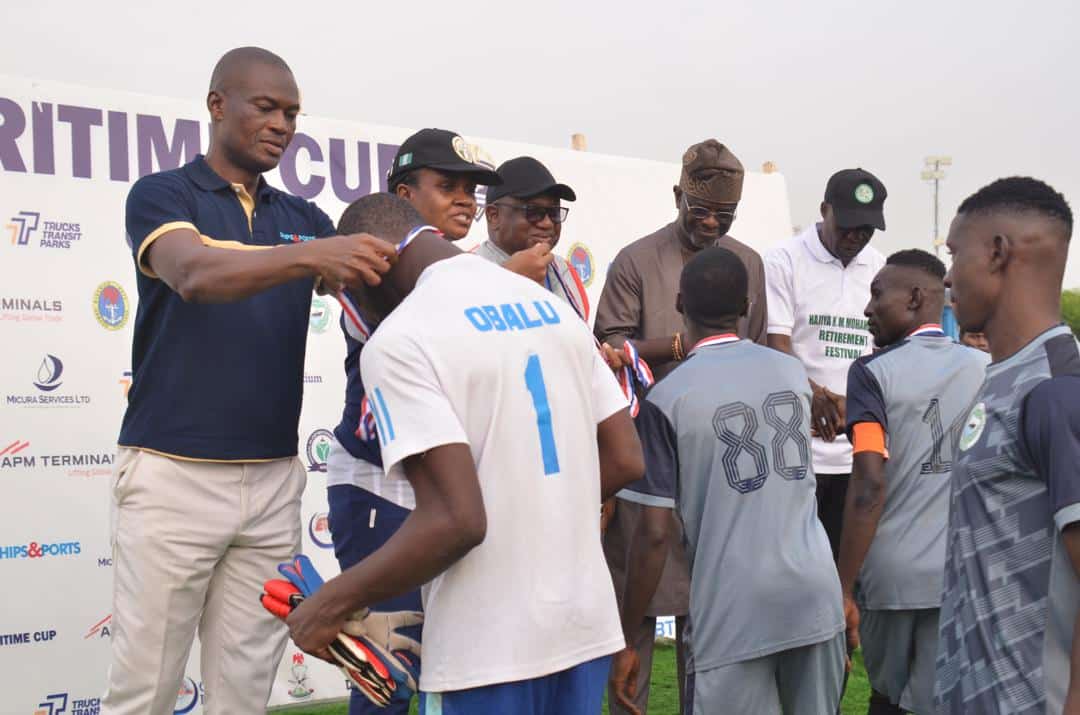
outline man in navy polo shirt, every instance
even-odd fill
[[[133,346],[134,381],[120,435],[113,493],[114,586],[112,656],[103,714],[171,714],[196,630],[200,634],[204,709],[209,714],[263,714],[286,638],[285,629],[262,608],[257,597],[264,579],[300,548],[300,496],[306,483],[305,468],[296,458],[305,346],[313,279],[332,292],[365,282],[375,284],[396,255],[390,244],[366,235],[306,240],[335,234],[331,220],[314,205],[271,188],[261,175],[275,167],[295,132],[300,96],[291,71],[281,58],[257,47],[226,52],[213,71],[207,103],[212,123],[210,151],[180,169],[146,176],[133,185],[126,206],[126,227],[136,262],[139,298]]]

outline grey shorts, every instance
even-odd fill
[[[938,637],[939,608],[911,610],[865,610],[861,613],[860,636],[865,666],[872,688],[890,699],[892,703],[916,715],[929,715],[934,713],[933,696]]]
[[[845,636],[842,632],[826,641],[783,651],[759,658],[690,674],[687,689],[689,699],[686,710],[694,715],[781,715],[820,715],[838,712],[845,669]]]

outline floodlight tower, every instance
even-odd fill
[[[929,156],[924,159],[924,169],[921,173],[922,180],[933,183],[933,225],[932,244],[936,256],[940,257],[940,248],[944,243],[939,230],[939,193],[940,183],[945,177],[944,167],[951,166],[953,158],[946,156]]]

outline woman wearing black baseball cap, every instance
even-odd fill
[[[427,222],[441,230],[447,239],[455,241],[465,237],[477,215],[476,185],[493,186],[503,182],[493,168],[478,162],[473,150],[460,135],[443,129],[427,128],[417,132],[405,140],[397,151],[388,178],[389,191],[409,201]]]
[[[346,331],[346,406],[327,460],[329,518],[335,554],[343,571],[377,550],[396,532],[414,506],[414,498],[407,482],[384,483],[377,442],[371,435],[361,438],[357,423],[363,423],[365,392],[359,377],[359,355],[363,345]],[[397,151],[388,178],[388,190],[413,204],[424,222],[440,230],[448,241],[464,239],[477,215],[476,185],[490,186],[502,183],[500,176],[491,168],[476,161],[475,153],[462,137],[450,131],[427,128],[408,137]],[[423,610],[419,590],[377,603],[371,609],[391,620]],[[409,702],[396,701],[384,709],[372,704],[357,690],[352,691],[348,715],[407,715]],[[421,627],[411,624],[398,634],[421,641]]]

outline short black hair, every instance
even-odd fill
[[[398,176],[388,187],[388,191],[395,192],[397,187],[402,184],[408,185],[414,188],[419,187],[419,168],[415,169],[411,169]]]
[[[923,271],[939,280],[943,280],[946,274],[946,269],[944,265],[938,258],[926,251],[919,249],[906,249],[894,253],[887,258],[886,265],[892,265],[913,268]]]
[[[748,273],[741,259],[733,252],[725,248],[714,246],[702,250],[684,266],[680,280],[680,289],[683,311],[694,321],[705,326],[714,326],[740,316],[745,308],[748,295]]]
[[[1064,224],[1066,241],[1071,237],[1073,218],[1071,210],[1063,195],[1044,182],[1030,177],[1011,177],[998,180],[980,189],[962,202],[958,210],[958,214],[985,214],[998,211],[1011,212],[1033,212],[1059,221]]]
[[[394,243],[403,239],[411,229],[424,223],[419,213],[409,202],[393,194],[380,192],[367,195],[356,200],[345,209],[338,223],[338,233],[344,235],[358,233],[367,233]]]

